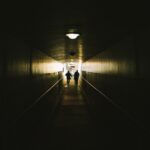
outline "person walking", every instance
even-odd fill
[[[66,75],[67,81],[67,86],[69,86],[70,82],[72,76],[70,72],[69,71],[64,75]]]
[[[74,79],[76,87],[78,84],[79,75],[80,75],[77,69],[74,74]]]

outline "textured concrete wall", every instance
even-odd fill
[[[150,72],[149,67],[150,61],[149,40],[149,36],[148,36],[150,32],[147,30],[136,33],[132,36],[124,40],[110,48],[105,50],[97,55],[93,57],[83,64],[82,71],[83,77],[85,78],[98,89],[109,97],[117,104],[128,111],[134,118],[143,124],[148,127],[149,123],[149,117],[150,112],[149,107],[150,102],[149,101],[150,97],[149,93],[150,77]],[[91,94],[87,93],[87,95],[90,95],[96,99],[96,98],[101,101],[99,94],[94,93],[91,88]],[[89,89],[88,85],[84,82],[83,86],[86,90],[84,91],[88,91]]]
[[[30,49],[23,41],[13,38],[15,37],[5,35],[3,38],[3,44],[1,45],[0,66],[0,79],[1,83],[0,88],[1,88],[0,93],[0,99],[2,119],[2,124],[1,122],[3,132],[5,137],[3,143],[6,147],[6,141],[8,129],[12,122],[17,117],[27,108],[42,94],[51,86],[57,81],[60,76],[60,74],[58,74],[62,71],[62,67],[61,64],[56,61],[42,52],[36,49]],[[56,93],[52,95],[54,100]]]

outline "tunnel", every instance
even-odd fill
[[[149,93],[150,79],[150,71],[149,67],[150,61],[150,54],[149,35],[150,31],[149,20],[149,7],[140,3],[116,2],[86,1],[71,1],[63,0],[65,1],[32,2],[22,1],[2,2],[1,15],[0,76],[0,105],[1,117],[0,130],[1,136],[0,149],[5,150],[58,150],[62,149],[67,150],[107,150],[111,149],[122,150],[145,150],[150,148],[149,144],[150,138],[150,117],[150,97]],[[71,71],[71,82],[67,84],[66,75],[67,71]],[[79,73],[78,85],[74,80],[74,75],[77,69]],[[78,34],[77,38],[71,39],[66,34]]]

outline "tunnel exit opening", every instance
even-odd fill
[[[64,63],[63,78],[63,83],[65,87],[67,87],[67,83],[66,74],[68,71],[72,74],[71,75],[70,85],[74,85],[75,84],[74,81],[74,74],[78,69],[79,74],[80,74],[79,78],[78,85],[80,85],[81,73],[82,63],[80,62],[76,62],[70,61],[72,62],[68,62]]]

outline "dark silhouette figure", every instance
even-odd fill
[[[78,71],[78,69],[74,74],[74,79],[76,87],[78,84],[79,75],[80,75]]]
[[[67,81],[67,85],[69,86],[71,78],[71,76],[72,76],[70,72],[69,71],[64,75],[66,75]]]

